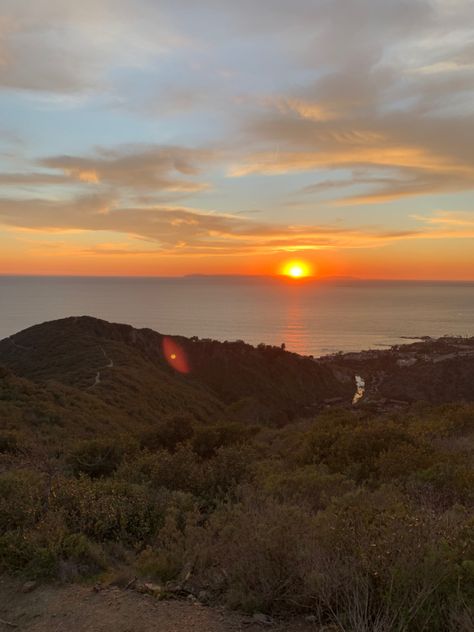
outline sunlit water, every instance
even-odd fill
[[[353,397],[352,404],[356,404],[364,397],[365,391],[365,380],[359,375],[355,375],[355,379],[356,389],[355,393]]]
[[[136,327],[149,327],[163,333],[227,340],[241,339],[252,344],[265,343],[279,345],[284,342],[289,350],[317,356],[338,351],[355,351],[400,343],[403,336],[474,335],[474,283],[337,282],[332,284],[310,281],[285,281],[262,279],[237,279],[181,278],[177,279],[105,278],[0,277],[0,339],[31,325],[65,316],[86,314],[116,322],[128,323]]]

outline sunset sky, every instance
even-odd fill
[[[4,0],[0,2],[0,274],[178,275],[191,273],[273,274],[292,257],[307,261],[317,274],[381,278],[474,279],[474,1],[468,0],[155,0]]]

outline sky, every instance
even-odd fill
[[[474,279],[474,2],[468,0],[85,0],[0,0],[0,274],[143,275],[221,274],[274,274],[291,258],[307,261],[315,275],[418,279]]]

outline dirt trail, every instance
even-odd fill
[[[23,595],[19,587],[6,580],[0,580],[0,632],[11,630],[30,632],[244,632],[261,632],[265,629],[275,632],[316,632],[317,627],[307,622],[288,622],[263,625],[254,622],[248,617],[220,608],[212,608],[185,600],[160,601],[153,596],[111,587],[96,593],[89,587],[75,585],[57,586],[40,586],[31,592]]]
[[[99,384],[101,383],[101,371],[106,368],[112,368],[114,367],[114,363],[113,359],[109,358],[109,357],[102,346],[100,346],[100,349],[104,356],[104,357],[108,363],[107,365],[100,367],[100,368],[97,372],[95,377],[94,382],[89,388],[88,386],[89,389],[93,388]]]

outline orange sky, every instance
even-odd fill
[[[22,253],[3,251],[2,260],[2,274],[47,275],[135,276],[178,276],[191,273],[208,274],[220,274],[271,275],[280,274],[282,265],[295,259],[308,263],[314,276],[348,276],[378,279],[391,278],[409,279],[474,280],[474,264],[472,260],[470,239],[467,243],[452,245],[453,251],[442,261],[431,251],[430,244],[420,247],[419,243],[402,247],[398,245],[387,247],[382,257],[379,249],[358,249],[342,252],[327,251],[306,255],[292,253],[261,256],[221,256],[217,268],[215,259],[204,256],[182,257],[174,255],[169,256],[129,255],[96,255],[90,254],[79,256],[75,253],[69,254],[67,250],[61,253],[35,252],[26,255]]]
[[[474,56],[474,2],[359,2],[311,0],[211,1],[177,3],[170,0],[83,0],[79,3],[45,0],[39,3],[3,2],[0,13],[0,274],[94,275],[277,274],[287,259],[305,259],[318,276],[417,279],[474,279]]]

